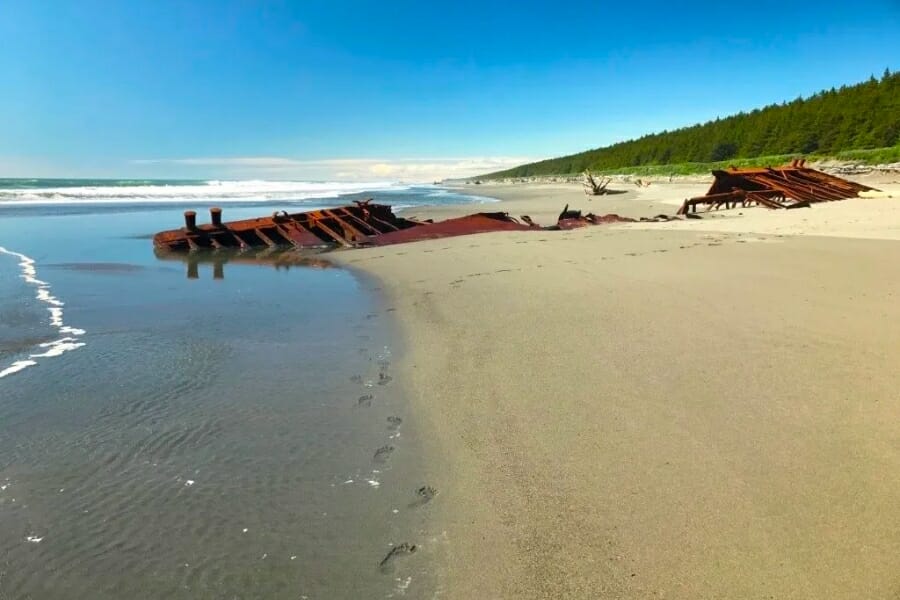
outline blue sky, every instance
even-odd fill
[[[326,1],[2,0],[0,12],[0,176],[64,176],[421,179],[470,174],[527,160],[566,154],[795,97],[900,68],[900,0],[792,2],[580,2],[354,2]]]

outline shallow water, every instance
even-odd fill
[[[391,377],[392,345],[386,306],[380,306],[372,283],[315,260],[316,268],[245,264],[237,260],[192,264],[156,260],[145,234],[174,226],[179,212],[146,207],[137,212],[95,210],[54,216],[49,208],[18,209],[0,221],[0,246],[34,260],[35,277],[48,291],[43,301],[36,296],[39,286],[22,279],[22,260],[12,254],[0,254],[0,370],[41,351],[40,345],[61,337],[45,301],[48,294],[59,300],[64,326],[84,333],[73,336],[81,346],[44,358],[0,380],[0,598],[338,598],[426,596],[431,585],[426,553],[400,554],[379,566],[395,544],[421,544],[428,507],[416,503],[420,477],[418,443]],[[233,209],[231,213],[257,213],[260,209]]]

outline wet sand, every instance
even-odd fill
[[[414,405],[413,419],[430,446],[427,481],[441,492],[433,501],[433,532],[420,541],[444,562],[442,598],[896,598],[900,592],[900,264],[897,232],[900,199],[845,201],[788,213],[749,208],[698,221],[588,228],[576,231],[488,234],[337,254],[338,259],[381,278],[407,347],[396,373]],[[564,204],[594,212],[646,217],[673,210],[680,199],[706,191],[705,184],[654,185],[587,202],[577,185],[466,186],[466,191],[499,197],[503,202],[487,207],[552,223]],[[850,217],[882,232],[868,240],[843,226]],[[439,218],[470,212],[471,207],[416,210],[417,216]],[[758,224],[781,218],[798,219],[782,232]]]
[[[258,598],[264,599],[430,597],[432,589],[430,545],[412,553],[402,544],[418,544],[432,509],[415,490],[428,483],[420,471],[419,435],[394,373],[390,307],[382,306],[371,282],[305,254],[228,252],[160,260],[136,232],[161,229],[179,215],[166,208],[148,208],[142,213],[84,207],[84,214],[47,215],[39,208],[0,220],[0,533],[0,598],[55,600]]]

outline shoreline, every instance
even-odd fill
[[[438,574],[448,598],[506,597],[739,598],[765,594],[789,598],[886,596],[895,589],[900,547],[900,512],[894,506],[900,480],[876,475],[900,470],[900,455],[889,441],[900,434],[896,393],[900,380],[890,365],[900,363],[900,272],[894,260],[900,241],[849,239],[846,232],[830,231],[829,210],[841,204],[864,220],[870,204],[849,200],[814,207],[804,218],[820,213],[816,237],[739,230],[743,218],[754,230],[757,214],[721,218],[733,231],[673,230],[668,223],[591,227],[575,231],[484,234],[338,253],[335,261],[377,276],[405,342],[396,373],[425,444],[426,476],[437,488],[432,541],[444,563]],[[551,223],[565,203],[586,211],[644,217],[674,205],[660,185],[587,201],[579,187],[546,185],[479,186],[478,193],[501,200],[490,209],[530,215],[541,224]],[[472,205],[416,209],[416,216],[436,219],[471,212]],[[886,216],[895,219],[896,197]]]

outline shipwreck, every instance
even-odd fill
[[[184,227],[158,233],[152,239],[157,252],[186,252],[199,250],[271,248],[290,247],[307,249],[322,248],[359,248],[499,231],[540,231],[566,229],[617,222],[631,222],[636,220],[613,214],[603,215],[585,214],[565,207],[554,226],[541,227],[526,216],[517,219],[504,212],[482,212],[442,221],[408,219],[395,215],[391,207],[366,200],[345,206],[297,213],[278,212],[270,216],[223,223],[221,208],[210,208],[210,223],[199,225],[194,211],[184,212]]]
[[[749,168],[730,167],[729,169],[713,171],[714,181],[706,195],[686,199],[677,213],[683,215],[696,212],[698,206],[703,205],[707,210],[758,205],[773,209],[785,209],[807,207],[812,203],[840,200],[858,197],[859,192],[875,190],[873,188],[807,167],[805,159],[795,159],[790,164],[779,167]]]

